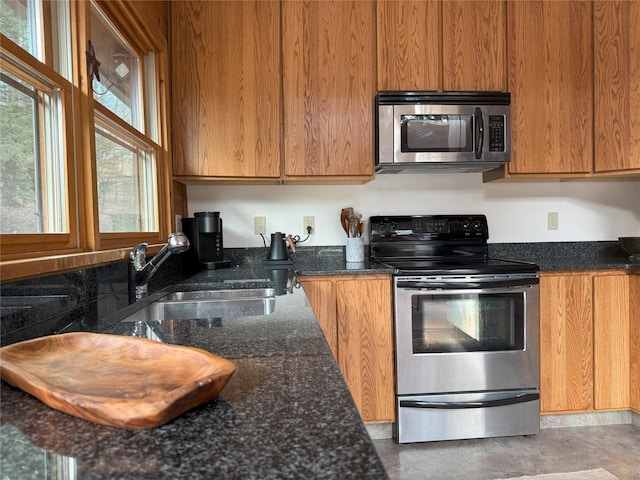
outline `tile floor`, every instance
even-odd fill
[[[399,445],[391,439],[377,439],[374,443],[391,480],[487,480],[545,473],[566,472],[603,468],[622,480],[640,480],[640,426],[629,424],[616,425],[573,427],[542,429],[538,435],[529,436],[408,444]]]

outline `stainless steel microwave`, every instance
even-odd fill
[[[444,172],[480,172],[500,167],[510,161],[511,154],[510,131],[510,93],[504,92],[380,92],[376,98],[376,173],[397,173],[439,171]]]

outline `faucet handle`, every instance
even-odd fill
[[[133,248],[130,252],[130,261],[133,265],[136,271],[142,271],[146,264],[146,251],[148,244],[146,243],[140,243]]]

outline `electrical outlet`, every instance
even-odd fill
[[[547,226],[548,230],[558,230],[559,226],[558,219],[558,212],[548,212],[548,224]]]
[[[303,233],[310,233],[315,234],[315,217],[313,216],[304,216],[303,219]],[[308,227],[311,227],[311,232],[308,232]]]
[[[254,234],[257,235],[262,235],[266,234],[266,217],[264,216],[254,216]]]

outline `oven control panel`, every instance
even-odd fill
[[[488,227],[486,217],[482,215],[406,215],[402,216],[370,216],[370,237],[372,241],[395,238],[399,241],[417,239],[421,240],[438,239],[448,239],[452,240],[469,238],[488,239]]]

